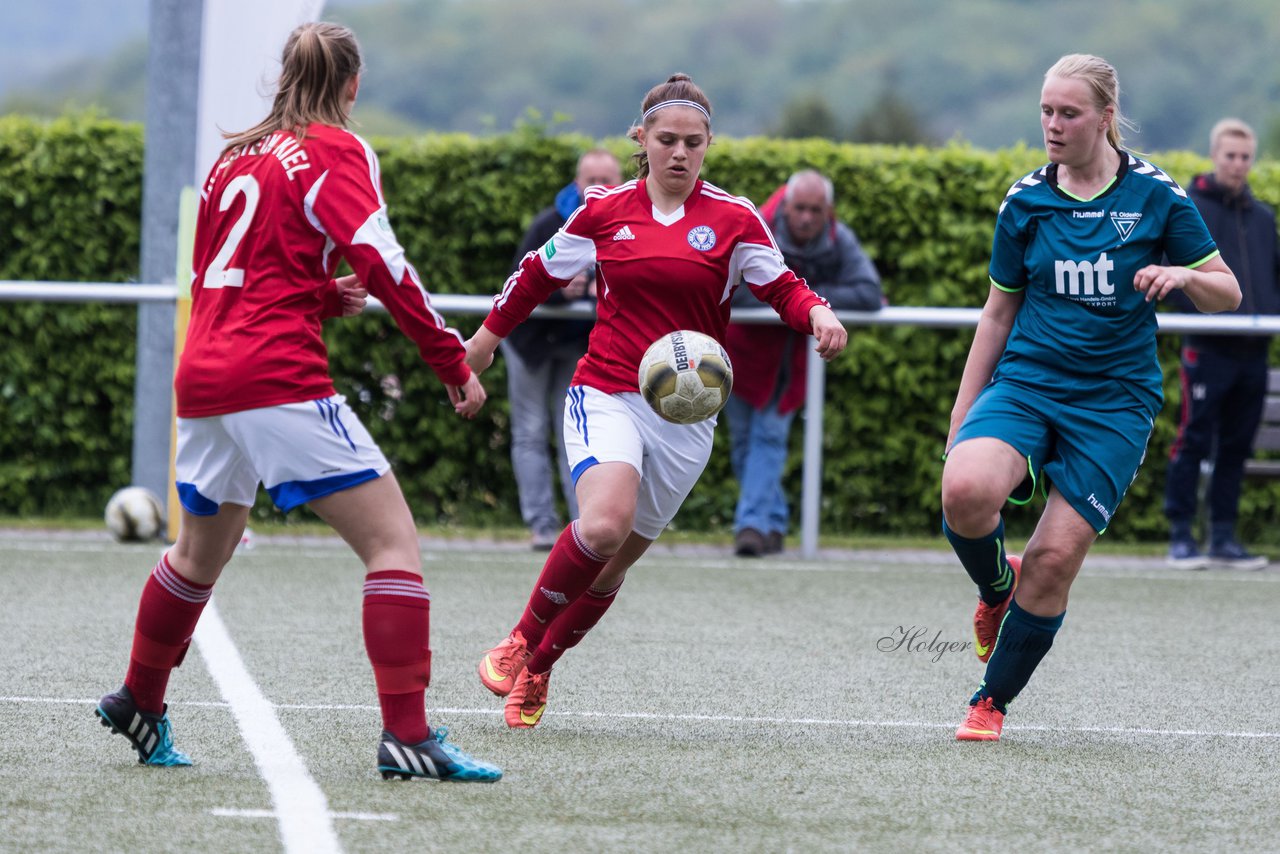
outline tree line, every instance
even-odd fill
[[[674,0],[548,0],[535,4],[512,0],[352,0],[326,4],[325,16],[354,26],[365,48],[367,73],[356,115],[366,135],[397,135],[429,131],[506,132],[532,116],[547,126],[601,138],[621,136],[636,118],[644,91],[676,70],[690,73],[716,105],[716,132],[730,136],[818,137],[842,141],[929,144],[960,140],[988,149],[1039,141],[1037,98],[1042,73],[1059,55],[1075,51],[1101,54],[1118,66],[1124,108],[1141,128],[1132,141],[1141,150],[1205,149],[1211,124],[1228,113],[1243,118],[1260,131],[1264,156],[1280,154],[1280,117],[1270,51],[1280,40],[1280,7],[1271,0],[1222,0],[1208,16],[1199,0],[1117,4],[1108,0],[965,0],[962,4],[917,0],[705,0],[691,3]],[[10,94],[0,110],[56,114],[67,104],[96,105],[109,116],[141,120],[145,47],[134,42],[104,60],[85,60],[45,78],[43,86]]]

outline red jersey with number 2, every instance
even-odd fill
[[[648,346],[661,335],[680,329],[696,330],[724,342],[733,289],[744,282],[758,298],[772,306],[791,328],[810,335],[809,313],[813,306],[827,304],[787,267],[767,227],[751,202],[699,180],[682,206],[668,215],[653,207],[643,180],[634,180],[613,188],[591,187],[585,192],[585,202],[539,251],[529,253],[503,287],[484,325],[503,338],[551,293],[582,270],[597,267],[598,317],[573,381],[609,393],[637,391],[638,364]]]
[[[179,417],[194,418],[322,398],[335,394],[320,326],[323,319],[341,314],[340,298],[332,277],[340,259],[345,258],[370,294],[381,301],[443,383],[462,386],[470,376],[460,335],[436,312],[389,224],[376,155],[364,140],[345,129],[312,123],[301,143],[291,132],[275,132],[254,143],[223,153],[201,190],[193,257],[192,315],[175,382]]]

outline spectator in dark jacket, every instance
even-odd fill
[[[1263,412],[1267,387],[1269,336],[1193,335],[1186,337],[1181,354],[1181,418],[1167,473],[1165,510],[1171,526],[1169,565],[1199,569],[1210,565],[1238,569],[1262,569],[1267,558],[1250,554],[1237,540],[1236,525],[1245,461],[1252,455],[1254,438]],[[1280,249],[1275,212],[1252,196],[1247,180],[1256,152],[1256,137],[1248,125],[1236,119],[1223,119],[1211,131],[1210,156],[1215,170],[1195,177],[1188,189],[1223,257],[1240,284],[1242,300],[1236,314],[1280,314]],[[1209,521],[1207,558],[1202,552],[1193,531],[1201,462],[1212,457],[1213,471],[1207,494]]]
[[[564,526],[556,507],[550,446],[552,433],[559,449],[557,466],[570,520],[578,517],[577,502],[567,467],[560,426],[563,416],[565,395],[578,361],[585,352],[593,321],[531,318],[516,328],[501,344],[507,367],[512,436],[511,450],[522,519],[531,532],[534,550],[550,550]],[[576,177],[557,194],[554,204],[538,213],[530,225],[515,256],[513,268],[529,253],[542,247],[582,203],[585,188],[599,184],[611,186],[621,183],[620,161],[608,150],[594,149],[580,156]],[[594,298],[594,274],[583,274],[548,298],[546,305],[563,305],[577,299]]]
[[[746,558],[780,552],[789,526],[789,510],[782,481],[787,454],[790,426],[806,395],[806,339],[785,326],[730,323],[725,344],[734,366],[734,388],[726,409],[730,431],[732,467],[741,487],[735,513],[735,553]],[[879,275],[850,228],[833,217],[834,190],[831,180],[814,170],[796,172],[760,209],[788,266],[836,310],[877,310],[883,301]],[[761,305],[745,287],[736,289],[734,306],[752,307]]]

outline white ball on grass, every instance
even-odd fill
[[[140,542],[153,540],[160,536],[164,527],[163,509],[159,498],[145,487],[129,486],[116,491],[108,501],[104,514],[104,522],[117,541],[124,542]]]

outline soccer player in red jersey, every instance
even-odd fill
[[[351,30],[331,23],[307,23],[292,32],[284,48],[279,86],[270,114],[254,128],[228,136],[228,144],[202,187],[193,255],[192,316],[175,383],[178,418],[176,481],[183,509],[178,541],[160,560],[143,589],[124,688],[101,699],[97,712],[103,724],[128,737],[144,765],[189,765],[189,757],[173,748],[164,699],[170,672],[181,662],[213,586],[240,541],[260,482],[283,511],[306,504],[345,538],[365,565],[363,628],[384,722],[377,764],[383,775],[487,782],[501,778],[501,769],[467,755],[427,725],[424,698],[430,675],[429,595],[423,583],[416,526],[389,464],[329,377],[321,319],[360,311],[367,290],[382,301],[445,386],[457,414],[471,419],[487,399],[477,376],[466,364],[462,339],[435,310],[388,222],[377,157],[367,143],[346,129],[363,70],[359,46]],[[339,258],[347,260],[356,275],[333,280]]]
[[[505,721],[512,728],[534,727],[544,714],[551,666],[601,618],[614,599],[627,572],[671,520],[704,469],[712,447],[715,420],[680,426],[661,420],[642,399],[637,384],[638,363],[650,342],[671,331],[690,328],[724,341],[732,292],[744,282],[793,329],[814,336],[820,356],[831,360],[846,347],[847,333],[826,303],[789,270],[754,205],[699,179],[700,169],[711,138],[711,103],[686,74],[676,74],[646,93],[640,124],[629,135],[639,145],[637,178],[614,188],[590,187],[583,204],[542,248],[528,254],[505,284],[484,324],[467,343],[469,365],[477,372],[487,368],[500,341],[542,301],[584,269],[596,268],[598,318],[568,393],[564,421],[565,442],[581,516],[564,529],[548,557],[520,619],[507,638],[484,656],[479,666],[480,681],[495,694],[506,697]]]

